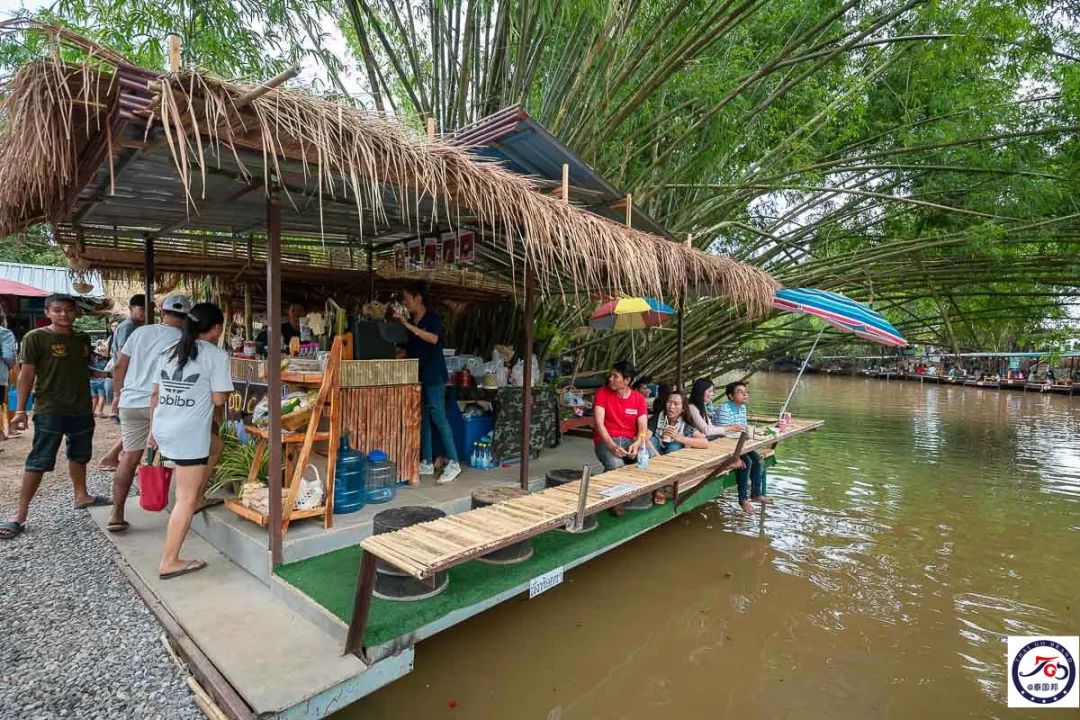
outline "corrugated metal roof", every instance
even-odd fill
[[[561,142],[549,131],[518,105],[513,105],[473,122],[445,138],[446,142],[468,150],[474,155],[495,160],[511,171],[561,185],[563,163],[568,165],[571,200],[602,216],[621,222],[625,221],[625,210],[608,207],[625,197],[625,193],[615,187]],[[663,225],[636,207],[632,207],[631,220],[634,228],[665,237],[673,237]]]
[[[72,285],[73,279],[67,268],[50,266],[18,263],[0,262],[0,278],[10,280],[34,287],[49,293],[62,293],[95,300],[102,300],[106,298],[103,280],[99,272],[93,271],[87,273],[86,280],[94,286],[90,293],[77,293]]]

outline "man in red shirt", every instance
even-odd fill
[[[596,454],[606,470],[613,470],[635,461],[639,448],[643,442],[652,456],[657,456],[654,449],[648,441],[647,410],[645,397],[632,389],[635,372],[630,363],[622,361],[614,364],[609,372],[607,385],[598,390],[594,399],[594,441]]]

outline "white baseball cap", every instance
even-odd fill
[[[171,294],[164,299],[161,305],[162,311],[183,315],[187,315],[190,311],[192,307],[191,301],[187,296],[180,294]]]

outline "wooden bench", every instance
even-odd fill
[[[423,582],[434,582],[435,575],[462,563],[557,528],[580,529],[583,518],[665,487],[674,486],[677,507],[681,493],[697,489],[714,476],[728,468],[736,457],[747,452],[768,450],[778,442],[817,429],[823,422],[811,420],[795,420],[781,435],[750,440],[746,436],[716,439],[703,449],[688,448],[652,459],[646,471],[632,465],[590,477],[586,469],[582,480],[474,510],[448,516],[393,532],[369,536],[360,543],[363,551],[346,649],[368,662],[363,642],[373,593],[377,560],[381,559]]]

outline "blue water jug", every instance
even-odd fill
[[[364,507],[366,495],[365,491],[367,458],[365,454],[351,448],[347,435],[342,435],[335,468],[334,495],[334,514],[344,514],[354,512]]]

